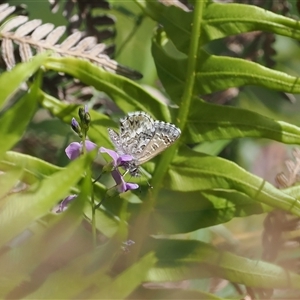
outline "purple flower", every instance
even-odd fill
[[[62,200],[62,201],[59,205],[58,209],[55,211],[58,213],[62,212],[66,210],[69,203],[70,202],[76,198],[77,196],[75,193],[74,195],[70,195]]]
[[[80,143],[76,142],[72,142],[65,150],[66,155],[67,155],[70,160],[73,160],[80,156],[82,153],[83,144],[81,141]],[[88,140],[86,140],[85,143],[86,151],[89,152],[93,150],[98,146],[92,142]]]
[[[137,189],[139,186],[138,184],[126,182],[121,174],[117,168],[117,167],[126,165],[126,164],[134,159],[131,155],[127,155],[127,154],[120,155],[116,152],[110,149],[109,149],[102,147],[98,150],[102,153],[107,153],[113,160],[113,165],[114,169],[111,171],[113,179],[115,180],[117,189],[119,193],[122,193],[131,190]]]
[[[138,184],[126,182],[121,174],[118,169],[114,169],[113,171],[112,169],[112,176],[114,179],[116,183],[116,186],[120,194],[121,193],[126,192],[126,191],[131,190],[137,189],[139,186]]]
[[[133,160],[134,158],[130,155],[126,154],[120,155],[116,152],[110,149],[104,148],[105,147],[100,147],[99,151],[102,153],[107,153],[113,160],[113,166],[115,167],[122,166],[127,163]]]

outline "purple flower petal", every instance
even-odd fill
[[[117,159],[118,165],[121,165],[125,162],[129,162],[133,160],[134,159],[133,156],[126,154],[119,156],[118,161]]]
[[[123,177],[119,171],[120,170],[116,169],[112,171],[112,175],[116,183],[119,193],[121,193],[125,192],[129,190],[137,189],[140,186],[137,184],[133,183],[129,183],[125,182],[124,178]]]
[[[96,144],[88,140],[85,140],[85,144],[87,152],[89,152],[95,149],[97,146]]]
[[[122,176],[119,171],[120,170],[114,169],[116,170],[112,170],[111,175],[112,173],[112,176],[114,179],[117,185],[121,184],[125,181],[124,180]]]
[[[113,163],[114,167],[116,167],[124,165],[124,163],[132,161],[134,159],[133,156],[126,154],[121,155],[121,156],[116,152],[113,150],[102,147],[101,147],[99,151],[102,153],[106,153],[113,159]]]
[[[104,148],[105,147],[100,147],[99,151],[102,153],[106,153],[113,159],[113,163],[114,167],[117,167],[118,165],[118,161],[119,157],[118,153],[110,149]]]
[[[65,150],[65,152],[67,156],[70,160],[73,160],[80,156],[82,147],[81,143],[76,142],[72,142]]]
[[[83,144],[81,141],[80,143],[76,142],[72,142],[65,150],[66,155],[67,155],[70,160],[73,160],[79,157],[82,153],[82,148]],[[86,139],[85,144],[87,152],[89,152],[93,150],[98,146],[92,142]]]
[[[140,188],[139,187],[139,185],[135,183],[132,183],[126,182],[126,192],[128,190],[132,190]]]
[[[78,196],[75,194],[73,195],[69,195],[68,197],[64,198],[62,202],[60,204],[56,212],[58,213],[62,212],[66,210],[69,203],[70,202],[76,198]]]

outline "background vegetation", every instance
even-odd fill
[[[237,3],[224,3],[209,1],[75,1],[8,1],[0,7],[2,51],[0,141],[0,229],[0,296],[5,299],[218,299],[298,299],[300,286],[299,267],[299,226],[300,208],[297,181],[300,157],[299,149],[289,150],[300,143],[300,130],[298,117],[300,85],[299,27],[296,1],[241,1]],[[132,111],[145,111],[156,119],[176,124],[182,131],[180,141],[142,167],[148,175],[135,179],[126,176],[126,181],[136,181],[141,189],[116,194],[110,173],[105,173],[97,183],[92,183],[109,160],[109,156],[89,154],[70,162],[64,152],[69,142],[80,141],[70,128],[72,117],[78,118],[78,107],[88,106],[92,121],[88,133],[88,138],[100,147],[113,148],[107,133],[108,126],[117,130],[119,118]],[[105,45],[100,53],[88,55],[79,45],[84,36],[69,45],[63,44],[77,28]],[[67,25],[66,32],[49,48],[44,41],[56,27]],[[64,212],[57,212],[60,202],[72,193],[78,195]],[[37,38],[36,29],[49,22],[55,24],[44,37]],[[28,21],[41,19],[35,23],[27,23],[24,17],[12,18],[27,15]],[[149,188],[147,179],[154,188]]]

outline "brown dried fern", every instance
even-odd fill
[[[276,183],[279,188],[285,188],[290,187],[299,182],[300,166],[300,149],[294,148],[292,152],[292,154],[294,158],[294,160],[290,159],[286,161],[285,162],[287,169],[288,173],[287,175],[282,172],[276,175]]]
[[[262,241],[263,249],[262,258],[267,261],[272,262],[276,261],[280,265],[295,272],[300,273],[299,263],[299,256],[286,259],[278,259],[280,252],[289,250],[293,251],[295,248],[299,249],[300,243],[299,231],[300,225],[300,218],[291,214],[288,212],[277,209],[275,209],[267,215],[264,221],[264,229],[262,237]],[[282,172],[277,175],[275,179],[278,188],[287,188],[293,186],[299,182],[300,164],[300,149],[295,148],[292,153],[294,160],[288,160],[285,162],[287,169],[286,174]],[[261,298],[267,298],[271,297],[273,293],[273,289],[261,289],[260,294]]]
[[[48,0],[50,4],[52,13],[57,13],[60,6],[63,5],[62,16],[66,18],[68,22],[68,25],[66,31],[68,35],[69,35],[79,30],[83,31],[88,36],[95,36],[97,40],[101,42],[105,41],[107,46],[105,50],[105,54],[110,55],[114,54],[115,46],[111,41],[115,37],[116,33],[115,24],[115,18],[107,14],[107,11],[111,9],[110,3],[106,0],[100,0],[96,1],[92,0],[67,0],[63,1],[59,0]]]
[[[42,24],[42,21],[37,19],[29,21],[27,16],[17,16],[11,18],[1,26],[0,32],[0,36],[2,40],[2,56],[9,70],[16,64],[14,50],[17,46],[22,62],[28,61],[33,55],[47,50],[51,50],[58,56],[71,56],[87,60],[97,65],[110,72],[125,76],[132,79],[139,79],[142,77],[140,73],[123,66],[111,59],[104,53],[106,45],[102,43],[97,43],[96,37],[83,37],[82,32],[76,32],[67,37],[62,43],[58,43],[62,36],[65,32],[66,26],[60,26],[56,28],[50,23]],[[0,6],[0,23],[15,11],[15,7],[4,4]]]

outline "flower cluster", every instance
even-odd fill
[[[112,164],[113,167],[112,172],[112,176],[117,184],[118,190],[121,193],[126,191],[129,190],[137,189],[139,187],[138,184],[126,182],[125,181],[118,168],[123,166],[127,163],[133,160],[134,158],[130,155],[125,154],[120,156],[117,152],[113,151],[113,150],[102,147],[98,150],[102,153],[106,153],[113,159]]]
[[[88,112],[87,106],[86,105],[84,109],[80,107],[79,111],[80,125],[75,118],[72,118],[71,126],[73,130],[77,133],[79,137],[83,138],[81,142],[73,142],[68,145],[65,150],[67,156],[71,161],[77,158],[85,152],[89,152],[99,147],[96,144],[86,139],[90,121],[90,116]],[[120,155],[116,152],[110,149],[100,147],[99,152],[102,153],[106,153],[114,160],[107,164],[103,169],[104,172],[111,172],[113,178],[116,183],[116,186],[114,186],[118,193],[122,193],[131,190],[137,189],[139,186],[135,183],[126,182],[123,177],[118,168],[123,166],[131,162],[134,158],[130,155]],[[60,204],[57,212],[61,212],[65,210],[70,201],[71,201],[77,197],[77,195],[70,195],[63,200]]]

